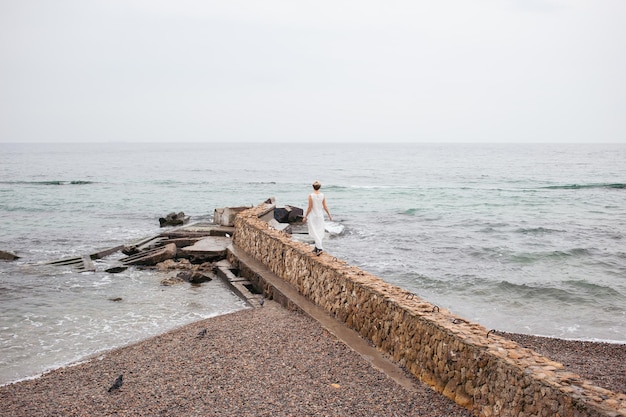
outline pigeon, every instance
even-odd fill
[[[123,375],[119,375],[112,385],[108,390],[108,392],[111,392],[118,389],[122,386],[123,382]]]
[[[199,339],[205,336],[207,332],[207,328],[203,329],[198,333],[197,338]]]
[[[265,298],[263,297],[259,299],[259,302],[260,306],[263,306],[265,301]]]

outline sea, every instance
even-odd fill
[[[288,205],[305,208],[313,180],[319,180],[333,218],[324,250],[465,319],[479,323],[488,329],[569,339],[626,343],[626,144],[526,144],[182,143],[0,144],[0,149],[0,250],[16,253],[20,259],[0,263],[0,385],[33,377],[198,320],[249,308],[218,279],[198,285],[161,286],[160,281],[173,273],[133,268],[115,274],[105,272],[108,258],[96,262],[96,272],[81,272],[46,262],[92,253],[160,234],[159,217],[182,210],[192,221],[212,221],[215,208],[257,205],[273,196],[278,206]]]

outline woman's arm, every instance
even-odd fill
[[[312,209],[312,198],[310,194],[308,197],[308,207],[302,221],[305,222],[306,222],[307,217]]]
[[[327,206],[326,200],[324,196],[323,203],[323,207],[326,212],[328,216],[330,221],[332,221],[332,217]]]

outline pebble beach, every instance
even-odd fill
[[[301,313],[289,311],[270,301],[261,308],[244,310],[196,322],[155,337],[96,356],[75,365],[53,370],[37,378],[0,387],[0,416],[109,416],[421,416],[471,416],[469,412],[416,380],[413,389],[402,387],[321,327],[317,322]],[[625,393],[625,363],[626,345],[569,341],[520,335],[502,334],[564,363],[570,370],[606,388]],[[122,384],[113,384],[122,375]]]

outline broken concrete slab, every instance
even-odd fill
[[[184,254],[194,258],[207,260],[208,259],[220,259],[226,257],[226,250],[232,241],[230,238],[221,236],[208,236],[194,243],[193,245],[181,248],[180,251]]]
[[[227,226],[234,226],[234,221],[237,214],[243,211],[247,210],[251,208],[251,206],[243,206],[239,207],[234,207],[216,208],[214,211],[214,223],[218,225]]]
[[[227,283],[231,289],[236,294],[253,308],[258,308],[263,306],[264,299],[263,295],[258,293],[251,282],[246,278],[238,276],[236,269],[233,266],[228,260],[224,259],[214,264],[214,271],[217,277],[221,278],[223,282]]]
[[[170,239],[187,238],[194,238],[210,236],[231,236],[234,232],[234,226],[223,226],[212,223],[203,222],[199,222],[177,228],[161,233],[160,236]]]
[[[173,242],[164,246],[145,251],[140,252],[134,255],[129,256],[120,260],[121,263],[125,265],[136,265],[153,266],[162,261],[176,257],[177,247]]]
[[[275,229],[280,231],[284,231],[286,233],[291,234],[291,225],[288,223],[281,223],[275,220],[276,219],[271,219],[268,223],[271,227]]]

